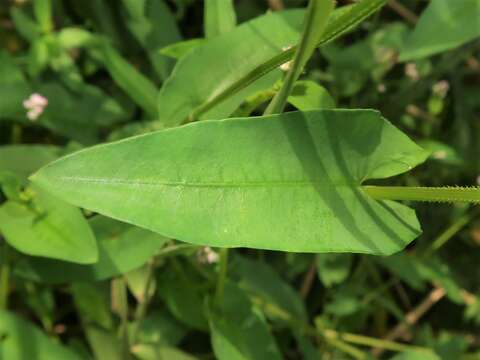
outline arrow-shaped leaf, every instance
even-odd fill
[[[375,201],[363,191],[361,184],[365,179],[384,178],[405,172],[426,159],[427,153],[373,110],[322,110],[307,112],[296,112],[256,118],[242,118],[202,122],[157,132],[87,149],[59,160],[43,168],[32,178],[36,183],[71,203],[160,233],[166,236],[191,243],[223,247],[244,247],[305,252],[359,252],[377,254],[389,254],[400,250],[421,232],[413,209],[391,201]]]

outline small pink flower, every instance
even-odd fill
[[[27,115],[29,120],[33,121],[37,120],[40,115],[42,114],[45,108],[48,104],[48,99],[41,95],[37,93],[32,93],[29,98],[23,101],[23,105],[26,110],[28,110]]]

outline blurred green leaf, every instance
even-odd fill
[[[220,360],[247,360],[266,359],[273,360],[282,358],[274,339],[262,314],[249,300],[247,294],[231,282],[226,282],[225,291],[223,300],[217,307],[210,303],[209,310],[209,321],[211,333],[211,340],[215,355]]]
[[[79,360],[82,358],[66,347],[54,341],[32,324],[23,319],[18,316],[0,309],[0,358],[7,360],[24,360],[28,359],[45,360],[57,359],[68,360]]]
[[[412,33],[408,38],[405,45],[400,54],[400,61],[409,61],[433,55],[437,53],[455,48],[480,36],[480,0],[432,0],[422,14],[415,28]]]
[[[197,358],[178,349],[172,347],[164,346],[158,346],[146,344],[141,344],[132,346],[132,352],[138,359],[143,360],[156,360],[161,359],[184,360],[196,360]]]
[[[204,32],[206,38],[212,38],[230,31],[234,29],[236,25],[236,15],[233,0],[204,0]]]
[[[318,276],[324,285],[328,288],[341,283],[345,281],[350,273],[350,270],[352,266],[353,258],[352,254],[338,254],[333,253],[329,254],[316,254],[316,263]]]
[[[206,40],[202,38],[194,38],[196,39],[191,39],[175,43],[167,46],[158,51],[165,56],[168,56],[174,59],[179,60],[191,51],[205,43]]]
[[[163,0],[122,0],[126,21],[126,25],[138,41],[147,52],[151,62],[158,75],[164,80],[170,73],[174,63],[159,51],[166,46],[177,42],[181,40],[181,36],[174,17],[169,8]]]

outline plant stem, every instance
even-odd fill
[[[403,200],[433,202],[447,202],[451,203],[456,202],[480,203],[480,187],[412,187],[390,186],[362,186],[363,190],[371,197],[378,200]]]
[[[155,258],[152,258],[148,266],[148,270],[146,282],[143,291],[143,297],[142,301],[138,305],[135,314],[135,323],[133,327],[131,338],[131,343],[135,344],[137,339],[139,327],[141,322],[145,316],[151,298],[150,293],[151,286],[153,281],[155,269]]]
[[[217,304],[221,304],[223,301],[223,297],[226,279],[227,275],[228,259],[228,248],[221,248],[220,251],[219,269],[219,273],[217,283],[215,298]]]
[[[476,216],[478,215],[478,208],[474,209],[461,216],[443,232],[434,240],[426,251],[423,255],[428,255],[436,251],[441,247],[447,242],[466,225]]]
[[[313,53],[325,30],[329,16],[332,11],[334,6],[331,0],[310,0],[308,6],[303,30],[299,45],[296,50],[292,65],[288,72],[282,87],[272,100],[265,111],[264,115],[282,113],[294,84],[299,77],[305,65]]]
[[[383,348],[383,349],[402,352],[411,350],[418,351],[427,352],[431,352],[431,350],[427,348],[418,346],[404,344],[388,340],[374,338],[366,336],[356,334],[339,332],[332,330],[328,329],[324,330],[324,334],[327,338],[340,339],[348,343],[349,343],[371,347]]]
[[[8,246],[7,242],[3,238],[3,244],[1,253],[0,268],[0,309],[6,310],[8,306],[9,283],[10,275],[10,268],[8,256]]]

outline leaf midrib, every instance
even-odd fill
[[[334,187],[360,187],[360,183],[352,182],[354,183],[343,182],[333,183],[330,181],[319,180],[301,181],[271,181],[231,182],[208,182],[164,181],[155,181],[128,179],[95,178],[82,177],[61,176],[56,178],[63,181],[104,184],[109,185],[135,185],[177,187],[221,188],[222,187],[228,188],[257,187],[305,187],[328,182],[329,185],[334,185]]]

